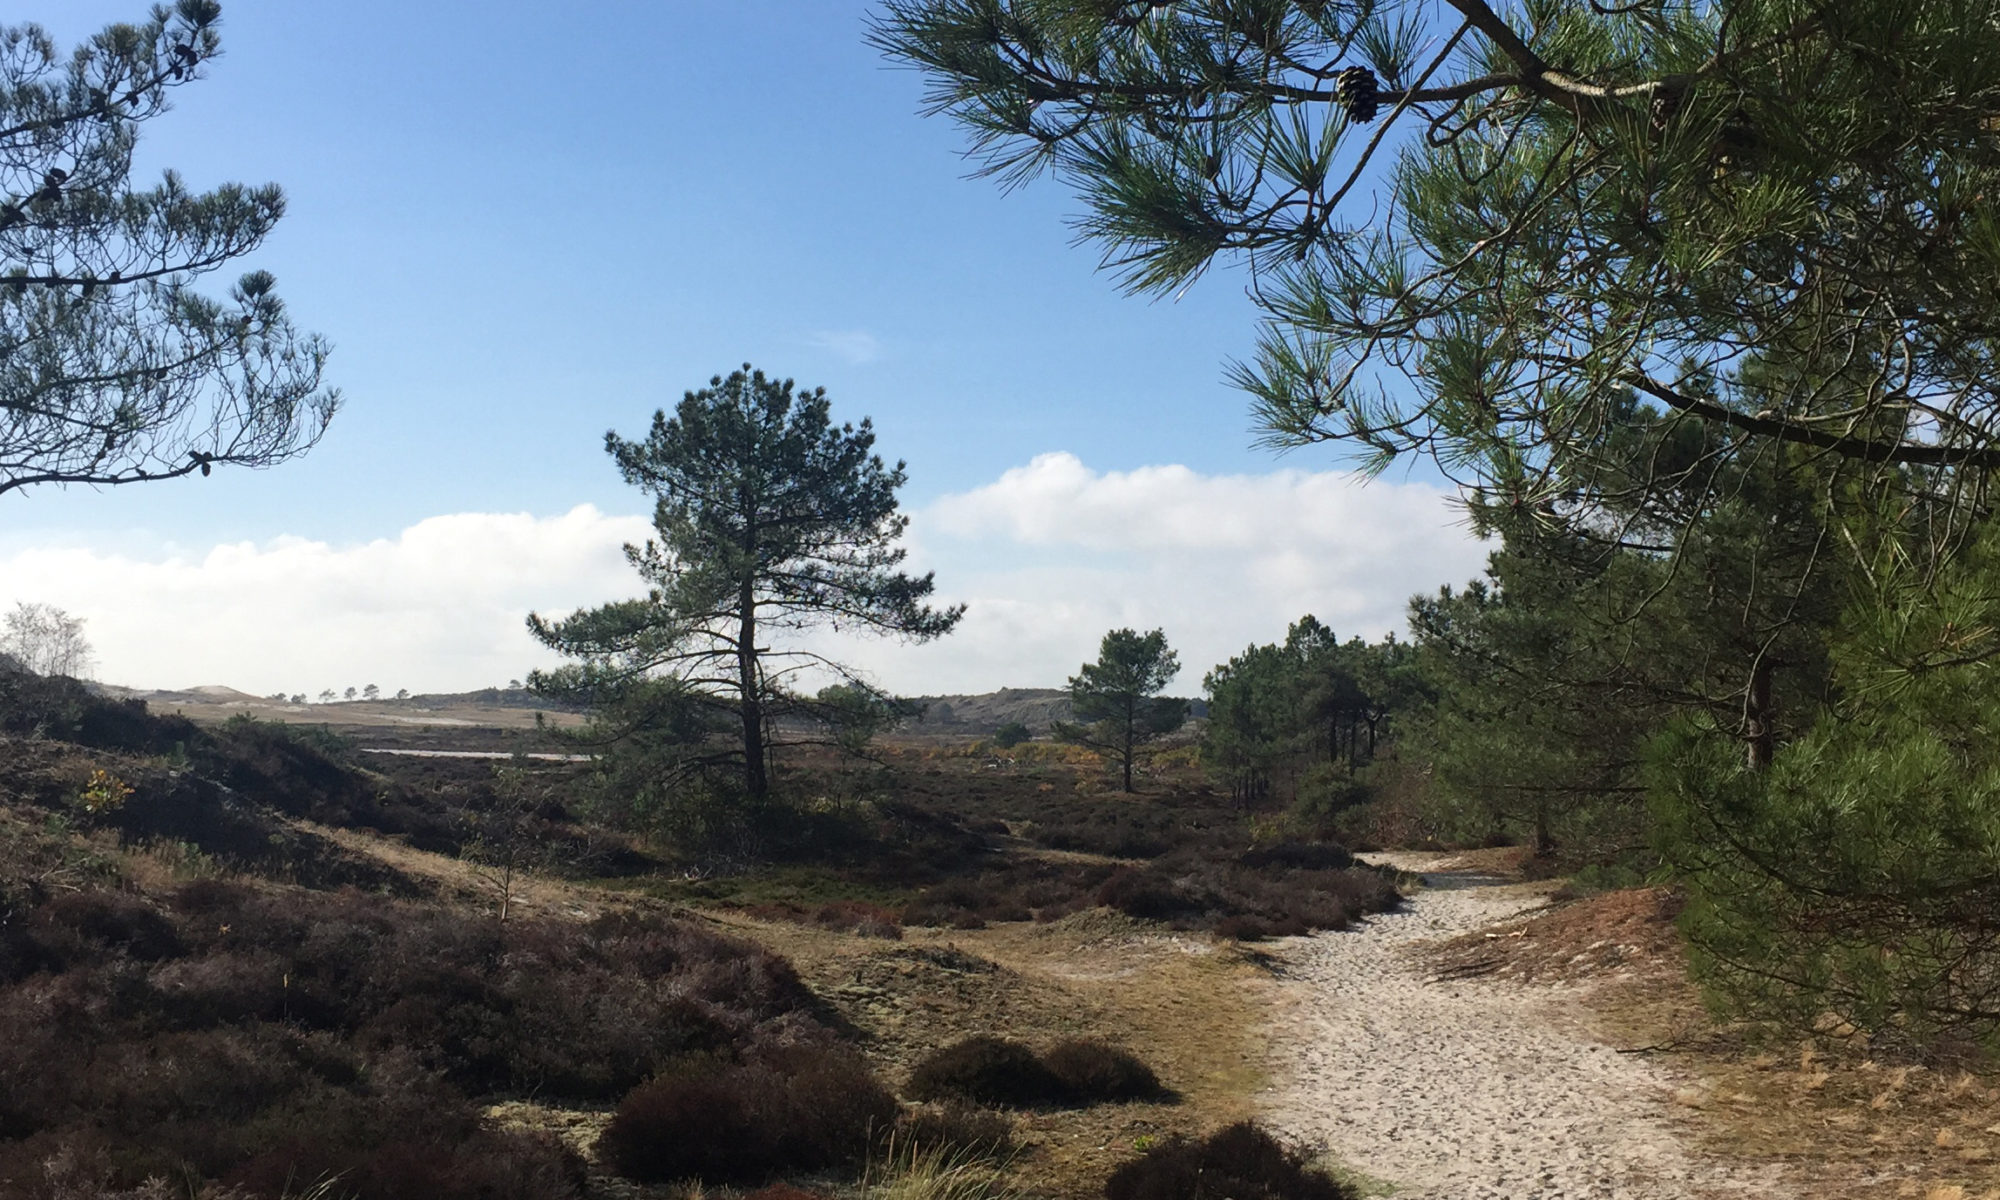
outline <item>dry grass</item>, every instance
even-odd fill
[[[1009,1200],[1021,1194],[1003,1166],[996,1166],[975,1155],[942,1147],[899,1147],[892,1144],[879,1162],[872,1164],[859,1192],[863,1200]]]
[[[1098,1038],[1138,1050],[1179,1102],[1130,1102],[1082,1110],[1017,1113],[1013,1126],[1022,1151],[1012,1159],[1006,1177],[1022,1191],[1044,1196],[1097,1197],[1110,1170],[1133,1154],[1135,1144],[1177,1133],[1194,1135],[1254,1114],[1253,1095],[1267,1083],[1264,1065],[1268,1048],[1257,1034],[1272,994],[1269,977],[1244,952],[1202,934],[1169,934],[1101,910],[1042,926],[1008,925],[973,931],[908,930],[902,944],[728,914],[717,920],[788,958],[804,980],[862,1034],[864,1051],[898,1083],[923,1053],[981,1031],[1042,1046],[1067,1037]]]
[[[2000,1200],[2000,1077],[1874,1060],[1863,1041],[1769,1045],[1713,1018],[1686,977],[1684,956],[1671,934],[1672,901],[1654,892],[1627,892],[1594,897],[1494,930],[1498,938],[1463,939],[1445,949],[1441,964],[1482,954],[1506,960],[1493,974],[1549,982],[1596,982],[1589,995],[1591,1027],[1607,1044],[1652,1056],[1680,1080],[1672,1103],[1694,1145],[1707,1153],[1744,1162],[1783,1164],[1796,1192],[1820,1200],[1860,1200],[1888,1196],[1938,1200]]]
[[[1268,1082],[1264,1064],[1270,1049],[1257,1034],[1276,990],[1255,955],[1204,934],[1176,934],[1099,909],[1045,925],[1012,924],[971,931],[909,929],[902,943],[718,909],[701,918],[790,959],[804,981],[861,1035],[861,1048],[890,1082],[898,1083],[920,1055],[970,1033],[989,1032],[1043,1046],[1067,1037],[1094,1037],[1138,1050],[1180,1101],[1114,1104],[1081,1111],[1017,1114],[1012,1120],[1020,1150],[1008,1161],[1003,1182],[1026,1193],[1056,1197],[1097,1197],[1109,1172],[1142,1145],[1175,1133],[1194,1135],[1255,1114],[1253,1095]],[[467,903],[477,895],[461,862],[362,832],[322,830],[352,852],[371,854]],[[498,1125],[551,1132],[578,1149],[591,1145],[610,1115],[602,1109],[515,1101],[487,1111]],[[610,909],[661,907],[640,898],[537,875],[526,886],[547,916],[575,917]],[[619,1187],[594,1171],[593,1186]]]

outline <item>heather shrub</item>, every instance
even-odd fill
[[[1035,841],[1052,849],[1100,854],[1125,858],[1152,858],[1168,852],[1174,845],[1175,821],[1171,814],[1143,808],[1122,807],[1075,814],[1052,815],[1036,821],[1026,833]]]
[[[72,960],[88,957],[94,952],[118,951],[148,962],[176,956],[185,950],[171,923],[150,904],[136,896],[110,891],[91,891],[59,895],[37,910],[37,923],[45,926],[48,934],[43,946]]]
[[[311,1194],[305,1185],[317,1180],[337,1180],[327,1198],[352,1196],[376,1200],[571,1200],[582,1195],[586,1172],[581,1158],[554,1136],[540,1132],[475,1128],[448,1142],[431,1138],[394,1136],[372,1146],[329,1146],[315,1139],[300,1141],[263,1156],[229,1178],[237,1195],[283,1200]]]
[[[953,1098],[1021,1108],[1060,1102],[1068,1098],[1062,1082],[1027,1045],[987,1035],[974,1035],[934,1051],[916,1064],[903,1095],[917,1101]]]
[[[1310,870],[1342,870],[1355,866],[1357,860],[1340,844],[1325,841],[1307,842],[1286,840],[1259,847],[1253,847],[1238,856],[1237,861],[1243,866],[1254,869],[1277,867]]]
[[[767,1185],[745,1194],[742,1200],[831,1200],[824,1193],[816,1192],[782,1182]]]
[[[88,1168],[125,1190],[150,1176],[240,1186],[249,1197],[279,1196],[286,1182],[336,1172],[369,1195],[554,1200],[574,1194],[561,1154],[511,1134],[497,1142],[482,1133],[473,1097],[527,1091],[577,1101],[616,1097],[687,1054],[751,1055],[764,1073],[782,1075],[803,1099],[784,1124],[822,1159],[855,1137],[838,1120],[893,1121],[893,1104],[879,1086],[805,1050],[768,1049],[825,1037],[812,997],[781,958],[685,922],[634,915],[581,926],[532,920],[498,922],[351,891],[327,894],[206,879],[181,886],[163,904],[118,891],[10,898],[0,944],[0,1196],[37,1195],[44,1160],[90,1149]]]
[[[1014,1151],[1013,1123],[1005,1114],[956,1098],[949,1098],[941,1101],[920,1104],[905,1111],[898,1119],[893,1136],[895,1145],[913,1152],[940,1151],[947,1154],[985,1158],[1001,1158]]]
[[[815,1170],[860,1160],[874,1139],[894,1126],[896,1102],[852,1051],[799,1044],[765,1051],[741,1062],[710,1055],[688,1057],[626,1096],[596,1145],[599,1156],[616,1172],[635,1181],[655,1183],[694,1178],[709,1182],[757,1181],[787,1170]]]
[[[1360,1200],[1359,1193],[1309,1165],[1304,1152],[1281,1144],[1259,1127],[1248,1121],[1230,1125],[1198,1141],[1176,1136],[1117,1168],[1105,1183],[1106,1200]]]
[[[1346,928],[1360,916],[1393,908],[1402,899],[1385,873],[1367,867],[1323,865],[1351,862],[1343,848],[1321,843],[1283,843],[1261,850],[1248,851],[1234,859],[1221,859],[1183,851],[1142,867],[1123,867],[1099,888],[1097,901],[1138,918],[1166,921],[1178,928],[1209,928],[1226,936],[1257,937]]]
[[[1096,896],[1098,903],[1141,919],[1170,921],[1199,911],[1199,901],[1176,885],[1175,881],[1153,870],[1140,868],[1122,868],[1101,885]]]
[[[898,911],[858,900],[836,900],[810,908],[788,902],[752,905],[745,910],[749,915],[766,920],[779,920],[862,936],[898,940],[904,935]]]
[[[1058,1081],[1069,1101],[1083,1104],[1154,1097],[1161,1093],[1160,1081],[1151,1069],[1133,1055],[1095,1040],[1085,1039],[1067,1039],[1057,1043],[1042,1055],[1042,1062]]]

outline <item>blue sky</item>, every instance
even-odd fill
[[[1225,360],[1249,350],[1255,318],[1238,274],[1218,271],[1174,302],[1124,297],[1064,224],[1077,204],[1051,181],[1009,194],[967,175],[960,132],[944,120],[918,118],[919,77],[888,66],[862,42],[865,5],[801,0],[713,0],[575,5],[228,0],[221,59],[143,134],[139,176],[172,166],[197,185],[275,180],[287,189],[289,214],[250,265],[272,270],[296,321],[333,341],[329,374],[347,400],[324,442],[304,459],[272,469],[104,491],[44,489],[0,498],[1,600],[51,597],[96,621],[103,676],[159,684],[198,665],[125,647],[144,623],[145,597],[77,596],[67,581],[30,578],[22,555],[60,550],[131,568],[205,559],[218,546],[301,541],[352,550],[445,514],[527,514],[550,521],[584,504],[607,517],[643,511],[601,451],[606,428],[636,434],[655,410],[742,361],[828,389],[838,418],[873,417],[885,456],[909,461],[908,507],[925,508],[991,485],[1043,455],[1068,454],[1105,479],[1177,464],[1203,479],[1325,472],[1341,465],[1328,454],[1254,451],[1244,397],[1221,383]],[[1117,567],[1119,552],[1024,542],[990,530],[968,562],[1028,571],[1094,554],[1098,569]],[[67,46],[110,21],[140,16],[137,0],[64,0],[32,15]],[[413,664],[413,687],[477,684],[471,659]],[[924,670],[900,681],[907,690],[1046,681]],[[1391,625],[1409,587],[1385,581],[1358,624]],[[1278,629],[1209,631],[1224,646],[1283,636]],[[945,591],[957,559],[935,538],[927,546]],[[1453,580],[1478,556],[1443,553]]]

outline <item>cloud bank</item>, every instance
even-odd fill
[[[958,631],[940,642],[920,647],[853,645],[845,653],[910,692],[978,692],[1001,686],[1058,686],[1094,655],[1103,632],[1114,627],[1163,628],[1183,667],[1176,690],[1193,695],[1207,670],[1254,643],[1281,640],[1289,623],[1311,612],[1344,637],[1402,633],[1409,596],[1478,575],[1488,551],[1466,531],[1452,497],[1435,487],[1362,480],[1350,472],[1280,471],[1258,475],[1206,476],[1182,466],[1147,467],[1128,472],[1096,472],[1070,453],[1052,453],[1007,472],[991,484],[940,499],[913,519],[913,562],[937,572],[939,596],[971,606]]]
[[[1046,454],[982,487],[946,496],[912,514],[909,567],[937,572],[939,599],[971,606],[957,633],[926,646],[824,633],[812,644],[906,694],[986,691],[1003,686],[1060,686],[1112,627],[1164,628],[1184,667],[1177,690],[1194,693],[1205,670],[1254,642],[1280,639],[1289,622],[1310,611],[1344,636],[1401,630],[1408,596],[1477,574],[1486,550],[1467,535],[1447,494],[1421,484],[1359,483],[1349,473],[1289,471],[1212,477],[1176,465],[1099,473],[1068,453]],[[559,516],[467,513],[429,518],[389,538],[345,546],[295,537],[216,546],[201,555],[114,553],[81,545],[32,547],[0,554],[0,607],[22,600],[47,601],[85,618],[104,680],[146,688],[221,683],[262,694],[377,684],[388,692],[460,690],[496,684],[552,661],[522,626],[526,612],[561,613],[639,591],[619,548],[651,532],[644,517],[606,514],[586,504]]]
[[[557,612],[638,592],[636,577],[621,556],[625,541],[643,541],[651,526],[642,516],[608,516],[586,504],[552,519],[522,514],[455,514],[426,519],[391,538],[344,546],[296,537],[218,545],[198,557],[174,555],[149,559],[79,546],[27,548],[0,559],[0,605],[39,599],[85,618],[102,680],[140,687],[184,687],[217,682],[259,694],[380,685],[386,692],[471,689],[501,683],[551,659],[524,630],[528,611]]]

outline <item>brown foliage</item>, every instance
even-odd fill
[[[809,1012],[814,1001],[781,958],[682,921],[630,916],[579,926],[533,921],[498,922],[351,891],[323,894],[216,880],[183,885],[164,905],[130,893],[95,891],[41,898],[22,890],[10,905],[0,956],[0,1195],[53,1195],[40,1164],[65,1154],[110,1189],[131,1188],[150,1175],[239,1185],[251,1196],[278,1195],[287,1179],[309,1182],[330,1171],[374,1196],[488,1196],[503,1200],[557,1200],[574,1194],[571,1165],[551,1142],[481,1130],[473,1097],[520,1090],[579,1101],[615,1096],[693,1050],[732,1054],[828,1036]],[[879,1112],[880,1089],[853,1091],[838,1070],[771,1049],[770,1056],[834,1112]]]
[[[915,1065],[903,1095],[919,1101],[953,1098],[1006,1106],[1023,1107],[1062,1103],[1067,1097],[1062,1083],[1031,1048],[1016,1042],[987,1035],[974,1035],[933,1051]]]
[[[597,1152],[617,1173],[641,1182],[667,1182],[694,1177],[709,1182],[757,1181],[787,1170],[814,1170],[858,1160],[868,1151],[872,1139],[893,1127],[897,1105],[857,1055],[843,1049],[800,1045],[768,1049],[737,1062],[706,1054],[683,1059],[626,1097],[597,1143]]]
[[[1283,1146],[1253,1122],[1238,1122],[1197,1141],[1176,1136],[1119,1167],[1105,1183],[1106,1200],[1359,1200],[1359,1194],[1318,1170],[1310,1169],[1304,1152]]]
[[[1131,1054],[1096,1040],[1084,1039],[1066,1039],[1055,1044],[1042,1057],[1043,1063],[1060,1082],[1068,1098],[1075,1104],[1151,1098],[1161,1094],[1161,1084],[1152,1069]]]
[[[903,1094],[915,1100],[974,1102],[1014,1107],[1081,1106],[1110,1101],[1147,1098],[1163,1095],[1159,1082],[1150,1068],[1130,1054],[1094,1040],[1072,1039],[1061,1041],[1041,1055],[1019,1042],[976,1034],[925,1055],[914,1068]]]
[[[941,1151],[947,1155],[962,1155],[986,1158],[1001,1158],[1015,1150],[1012,1121],[1003,1114],[954,1097],[940,1101],[921,1104],[905,1111],[898,1121],[894,1136],[896,1145],[918,1152]]]

